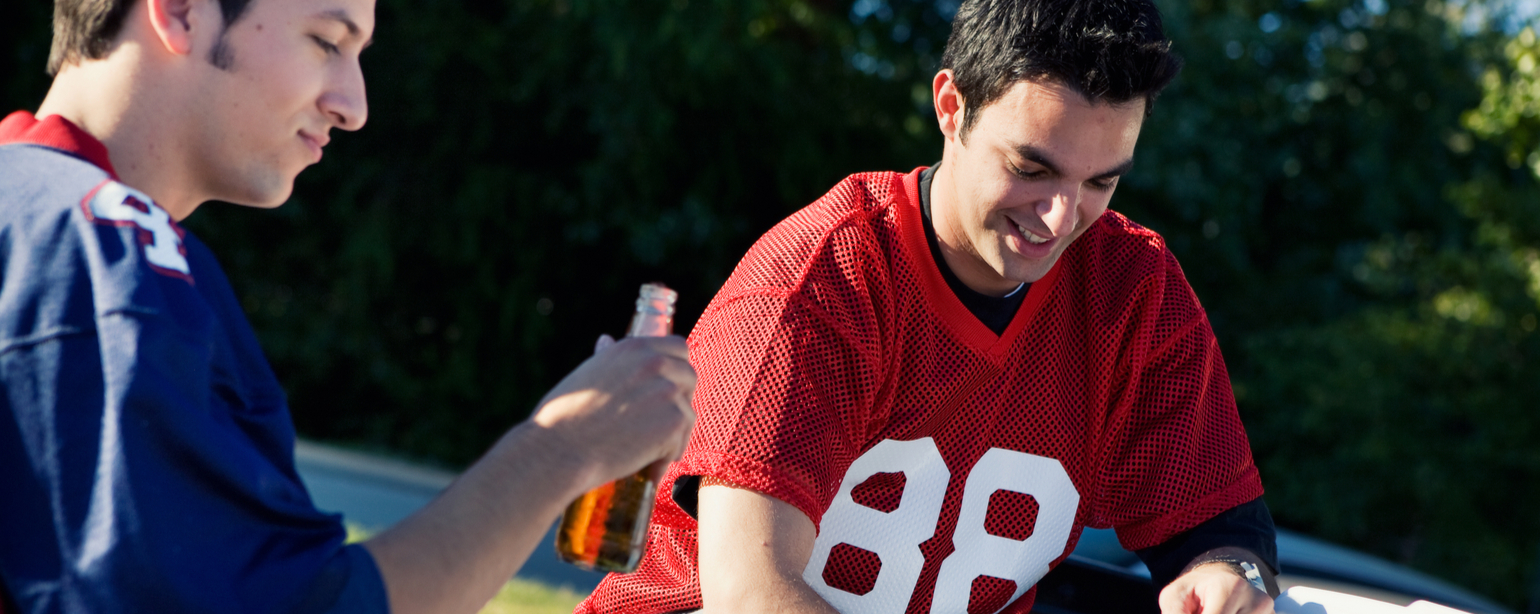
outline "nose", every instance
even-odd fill
[[[1057,190],[1047,198],[1037,202],[1036,211],[1040,218],[1055,237],[1062,237],[1070,235],[1078,222],[1078,203],[1080,195],[1078,188],[1066,186]]]
[[[367,120],[368,110],[364,78],[358,61],[355,57],[352,61],[341,62],[330,76],[330,83],[318,102],[319,109],[335,127],[349,131],[354,131],[363,127]]]

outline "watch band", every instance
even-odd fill
[[[1199,565],[1218,563],[1228,566],[1232,572],[1246,580],[1251,586],[1264,593],[1269,593],[1259,568],[1252,562],[1235,557],[1220,555],[1202,561]]]

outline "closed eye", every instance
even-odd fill
[[[1047,171],[1044,170],[1028,171],[1023,170],[1013,164],[1009,164],[1010,170],[1018,176],[1024,179],[1033,180],[1042,178],[1047,175]]]
[[[311,35],[312,40],[329,55],[335,55],[340,53],[338,46],[318,36]]]
[[[1089,182],[1093,189],[1101,191],[1105,191],[1113,189],[1118,183],[1118,177],[1111,177],[1109,178],[1095,179]]]

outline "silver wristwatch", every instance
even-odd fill
[[[1243,573],[1243,577],[1254,587],[1258,590],[1264,593],[1268,593],[1264,580],[1257,566],[1248,561],[1239,561],[1238,564]]]

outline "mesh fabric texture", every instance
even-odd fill
[[[998,448],[1058,460],[1079,496],[1072,529],[1053,565],[1071,552],[1083,526],[1115,527],[1125,548],[1150,547],[1263,493],[1221,357],[1205,314],[1161,237],[1113,212],[1106,213],[1067,249],[1048,275],[1033,285],[1011,325],[998,337],[971,315],[947,287],[926,248],[914,173],[856,174],[772,229],[755,244],[705,311],[689,338],[691,359],[700,377],[694,405],[699,417],[687,453],[664,477],[643,564],[635,574],[610,574],[578,612],[676,612],[701,608],[695,521],[671,500],[671,485],[682,475],[712,476],[786,501],[820,524],[853,461],[882,441],[932,438],[951,474],[933,536],[918,545],[925,563],[908,595],[893,595],[908,613],[929,612],[942,562],[951,555],[969,469],[988,451]],[[831,549],[822,577],[829,586],[855,594],[871,590],[884,565],[879,554],[843,543]],[[1040,503],[1029,495],[1002,489],[990,494],[984,532],[1018,541],[1033,535]],[[968,612],[1029,612],[1035,593],[1008,579],[979,574],[968,587]],[[858,504],[887,513],[902,506],[909,487],[903,473],[879,473],[850,492]]]

